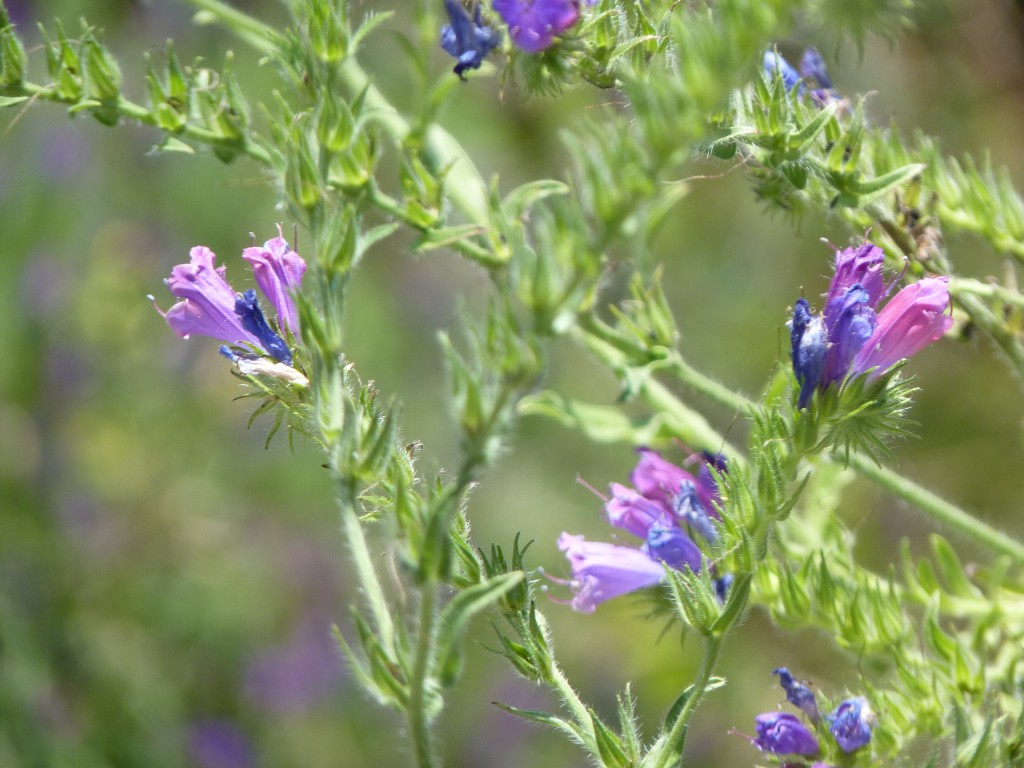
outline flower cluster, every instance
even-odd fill
[[[163,316],[175,334],[187,339],[193,334],[205,335],[232,345],[248,345],[290,367],[292,363],[292,353],[285,339],[299,333],[298,315],[293,296],[300,286],[307,265],[278,232],[279,236],[268,241],[261,247],[253,246],[243,250],[243,258],[251,264],[256,283],[276,312],[276,327],[272,327],[263,314],[255,290],[251,289],[237,294],[225,278],[225,266],[215,267],[215,253],[204,245],[190,249],[190,263],[175,265],[165,283],[172,295],[179,299]],[[222,346],[221,352],[234,361],[249,360],[251,356],[241,356]]]
[[[804,298],[797,300],[790,324],[792,365],[800,388],[797,408],[807,408],[815,390],[823,391],[833,384],[841,384],[846,378],[865,375],[872,379],[880,376],[900,360],[909,357],[944,335],[952,325],[952,318],[945,314],[950,304],[946,277],[926,278],[902,289],[878,312],[877,307],[892,289],[885,286],[882,271],[884,256],[881,248],[867,242],[836,253],[835,273],[826,297],[822,314],[814,316]]]
[[[786,667],[774,669],[772,674],[777,675],[790,703],[799,709],[811,723],[810,728],[796,716],[786,712],[771,712],[758,715],[755,720],[757,735],[751,742],[764,752],[780,755],[818,756],[822,750],[819,740],[811,728],[817,729],[822,736],[830,735],[843,754],[850,754],[870,743],[875,716],[865,698],[855,697],[844,700],[829,714],[822,718],[814,692],[805,684],[795,679]],[[811,768],[829,768],[825,763],[816,762]]]
[[[585,540],[583,536],[562,533],[557,544],[570,562],[572,570],[570,585],[576,592],[571,605],[581,612],[591,612],[603,601],[639,589],[659,584],[665,577],[664,565],[680,570],[687,567],[696,573],[702,567],[703,556],[694,536],[711,543],[717,542],[718,534],[712,519],[718,516],[714,506],[718,498],[718,489],[709,465],[720,471],[725,471],[724,458],[705,455],[701,469],[696,477],[648,449],[639,449],[640,458],[631,476],[634,489],[614,482],[610,486],[611,497],[605,500],[605,513],[610,524],[644,540],[640,548]],[[727,577],[718,580],[720,591],[727,589],[729,581]]]
[[[815,103],[822,106],[838,98],[822,57],[816,49],[812,47],[805,50],[797,72],[776,50],[766,51],[763,58],[763,66],[765,74],[772,78],[778,71],[787,90],[802,96],[809,90]]]
[[[580,0],[493,0],[493,7],[508,27],[510,37],[516,46],[529,53],[537,53],[550,47],[557,36],[577,23],[580,13]],[[480,3],[474,0],[472,17],[461,0],[444,0],[445,8],[450,22],[441,28],[441,48],[458,60],[454,72],[462,78],[464,70],[479,68],[487,54],[501,43],[501,32],[482,23]],[[589,6],[597,0],[583,0]]]

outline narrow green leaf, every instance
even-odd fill
[[[476,614],[491,606],[501,597],[521,582],[526,577],[522,571],[515,571],[494,577],[484,582],[462,590],[447,604],[438,621],[437,640],[437,653],[439,676],[444,686],[454,682],[455,674],[458,668],[459,644],[467,623]]]
[[[12,106],[19,104],[29,99],[29,96],[0,96],[0,108]]]

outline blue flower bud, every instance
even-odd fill
[[[242,294],[236,295],[235,311],[241,322],[243,328],[257,337],[261,345],[271,356],[287,365],[291,365],[293,355],[281,337],[270,328],[259,306],[255,290],[249,289]]]

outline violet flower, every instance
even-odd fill
[[[776,71],[780,74],[786,89],[802,97],[809,89],[816,104],[822,106],[838,98],[822,57],[816,49],[812,47],[805,50],[800,62],[799,71],[795,69],[775,50],[766,51],[763,58],[763,70],[768,77],[774,77]]]
[[[843,701],[827,718],[830,730],[842,750],[848,754],[864,746],[870,742],[872,734],[872,729],[876,721],[875,715],[866,699],[862,697],[856,697]]]
[[[786,60],[781,54],[774,50],[764,52],[763,61],[763,69],[766,75],[773,78],[777,72],[781,77],[785,88],[789,91],[796,90],[801,96],[805,89],[800,75]]]
[[[820,719],[820,715],[815,694],[809,687],[794,678],[786,667],[781,667],[772,671],[773,675],[779,675],[781,685],[785,691],[788,701],[802,711],[815,723]]]
[[[820,749],[818,741],[808,728],[793,714],[780,712],[762,713],[756,717],[757,736],[752,742],[763,751],[779,755],[796,754],[809,756],[817,754]]]
[[[465,79],[463,72],[467,69],[478,69],[489,52],[501,43],[501,35],[499,31],[483,25],[479,4],[474,2],[474,12],[472,18],[460,0],[444,0],[445,7],[450,23],[441,28],[441,48],[458,60],[453,70],[461,79]]]
[[[277,316],[278,328],[271,327],[263,313],[254,289],[237,294],[225,278],[225,266],[215,267],[215,254],[206,246],[197,246],[190,250],[190,263],[176,265],[165,282],[170,292],[180,300],[165,313],[157,308],[175,333],[186,339],[193,334],[205,335],[231,345],[251,345],[287,365],[292,363],[291,352],[281,334],[285,332],[298,333],[298,320],[292,295],[300,286],[306,264],[298,254],[290,250],[284,240],[279,237],[265,243],[262,249],[254,247],[245,249],[243,256],[253,264],[257,282],[266,295]],[[233,359],[239,356],[229,353]]]
[[[841,384],[846,378],[867,374],[870,380],[881,376],[900,360],[909,357],[943,336],[952,325],[952,318],[945,314],[949,306],[947,277],[927,278],[904,288],[878,312],[878,306],[886,294],[881,271],[883,255],[879,247],[866,243],[859,247],[846,249],[836,254],[836,271],[829,289],[823,315],[813,316],[805,299],[797,300],[789,326],[791,334],[791,355],[795,374],[800,388],[797,407],[806,409],[815,390],[823,391],[833,384]]]
[[[679,571],[686,567],[695,572],[703,567],[703,554],[692,537],[693,531],[713,544],[718,535],[700,500],[699,487],[708,499],[717,499],[717,491],[710,473],[697,478],[648,449],[639,449],[640,458],[631,475],[636,490],[615,482],[610,485],[611,497],[605,501],[605,512],[611,524],[643,540],[639,548],[586,541],[583,537],[562,533],[558,545],[570,561],[573,577],[568,583],[576,593],[571,603],[576,610],[591,612],[604,600],[662,582],[665,576],[664,565]],[[715,581],[723,600],[730,583],[727,575]],[[724,471],[724,459],[705,456],[705,460],[714,460]]]
[[[279,226],[279,237],[266,241],[262,247],[254,246],[243,249],[242,257],[252,265],[253,274],[259,288],[276,309],[282,330],[297,336],[299,331],[298,313],[292,296],[299,288],[306,269],[306,263],[290,246],[281,234]]]
[[[493,6],[508,26],[511,39],[516,46],[529,53],[537,53],[550,47],[554,43],[554,38],[575,24],[579,17],[579,0],[494,0]]]
[[[587,542],[584,537],[563,532],[558,541],[558,548],[565,553],[572,567],[573,577],[570,583],[576,593],[570,604],[577,611],[591,614],[599,603],[623,594],[660,583],[664,577],[664,569],[659,563],[637,548],[615,545],[603,542]]]

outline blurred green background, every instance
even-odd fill
[[[245,281],[240,254],[250,235],[269,240],[284,218],[268,180],[243,159],[228,167],[209,155],[154,155],[157,133],[131,124],[112,130],[50,104],[0,115],[0,766],[352,767],[407,764],[400,720],[363,696],[351,682],[329,635],[332,622],[350,631],[347,606],[354,599],[327,475],[311,446],[278,438],[265,450],[266,421],[245,429],[251,409],[212,340],[175,338],[144,297],[153,292],[164,309],[172,302],[160,282],[196,243],[212,247],[238,286]],[[802,290],[813,296],[826,287],[829,251],[818,238],[847,242],[838,222],[767,215],[737,171],[695,162],[691,173],[705,174],[664,227],[658,253],[688,359],[731,386],[755,395],[775,363],[786,358],[785,312]],[[1024,185],[1024,13],[1008,0],[930,2],[898,47],[870,39],[862,55],[851,45],[823,49],[838,89],[847,94],[875,91],[869,108],[876,121],[936,135],[948,153],[987,150]],[[922,353],[911,365],[922,389],[913,412],[920,437],[897,447],[905,473],[1017,536],[1024,536],[1021,387],[985,343],[946,341]],[[421,467],[428,472],[452,463],[458,439],[445,410],[446,382],[435,333],[452,328],[470,297],[486,288],[485,276],[446,253],[410,258],[399,236],[373,251],[351,287],[349,351],[361,374],[404,402],[404,433],[425,443]],[[629,446],[594,446],[546,421],[522,422],[508,455],[474,495],[471,511],[476,543],[509,545],[518,530],[534,542],[531,562],[559,575],[567,570],[553,542],[562,529],[608,539],[598,500],[574,482],[578,473],[597,487],[625,479],[634,459]],[[629,680],[651,730],[696,670],[696,647],[643,620],[644,604],[624,598],[587,617],[555,603],[546,607],[565,666],[586,697],[610,714],[616,692]],[[693,765],[747,765],[756,761],[756,751],[729,729],[752,732],[754,715],[782,701],[768,673],[783,663],[830,693],[857,686],[857,659],[841,656],[820,633],[779,633],[756,611],[727,650],[722,669],[731,685],[714,693],[696,719],[688,744]],[[567,173],[558,131],[616,95],[588,88],[524,103],[520,94],[483,77],[459,86],[443,121],[506,190],[523,180]],[[103,29],[126,74],[128,94],[141,99],[142,56],[173,36],[184,61],[203,55],[215,66],[234,48],[241,81],[251,100],[267,99],[281,85],[272,69],[219,28],[193,26],[189,6],[170,0],[7,0],[31,50],[40,42],[33,24],[59,17],[73,31],[81,14]],[[449,766],[584,765],[583,756],[553,734],[524,725],[488,704],[496,699],[532,709],[554,706],[544,693],[518,679],[489,651],[490,629],[480,625],[469,647],[466,673],[443,716],[444,748]],[[864,560],[884,570],[904,535],[923,553],[930,526],[920,514],[857,482],[842,510]],[[613,380],[578,349],[558,343],[551,360],[551,384],[578,396],[609,403],[619,394]],[[398,16],[367,47],[367,60],[385,92],[401,104],[411,100],[394,36],[407,22]],[[959,270],[977,277],[1004,272],[1003,260],[974,238],[948,239]],[[811,29],[779,45],[795,58],[806,44],[822,43]],[[711,407],[708,415],[722,432],[743,433],[732,414]],[[243,5],[279,23],[284,10],[270,1]],[[453,64],[438,48],[431,61],[440,78]],[[963,546],[966,557],[984,562],[987,553]],[[37,49],[32,70],[45,67]]]

